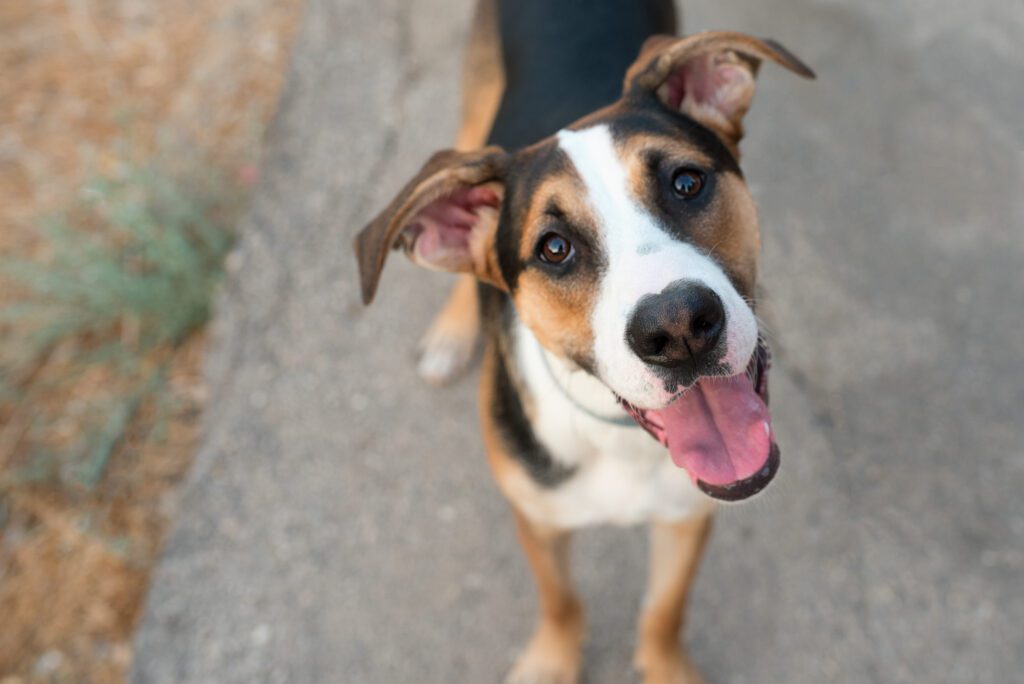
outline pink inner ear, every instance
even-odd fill
[[[742,114],[749,102],[750,93],[745,86],[752,84],[753,79],[749,69],[737,59],[732,52],[704,54],[691,59],[673,73],[662,87],[661,92],[667,104],[676,109],[682,109],[688,96],[692,101],[688,104],[712,107],[730,120],[737,114]]]
[[[480,222],[476,211],[485,206],[497,207],[501,200],[494,191],[485,186],[461,188],[432,202],[419,212],[406,230],[413,240],[415,256],[423,265],[444,269],[460,270],[468,267],[471,256],[469,246],[471,231]]]

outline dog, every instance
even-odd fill
[[[354,239],[364,304],[373,301],[388,252],[399,247],[419,266],[463,274],[425,339],[419,372],[432,381],[445,381],[468,363],[480,336],[483,340],[479,411],[487,457],[500,490],[512,504],[520,542],[537,581],[541,616],[535,632],[507,679],[515,684],[577,682],[580,675],[583,609],[569,579],[568,542],[573,530],[592,525],[649,523],[651,532],[649,585],[638,627],[635,664],[647,683],[703,681],[679,642],[686,598],[708,536],[715,502],[743,500],[763,490],[780,463],[767,405],[768,352],[759,337],[754,305],[760,243],[757,213],[739,165],[739,146],[759,67],[767,60],[809,79],[814,73],[780,43],[733,32],[708,32],[676,38],[676,12],[668,0],[484,0],[476,8],[467,52],[462,124],[455,149],[438,152]]]

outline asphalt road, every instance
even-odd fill
[[[1013,682],[1024,676],[1024,147],[1024,4],[999,1],[719,1],[686,5],[688,29],[731,28],[780,39],[819,72],[813,84],[766,66],[744,144],[746,172],[760,207],[765,236],[764,281],[777,358],[771,397],[784,460],[781,480],[764,499],[723,513],[696,588],[687,635],[693,657],[713,682]],[[133,682],[497,682],[529,633],[534,613],[532,588],[505,505],[491,482],[478,440],[472,379],[446,390],[429,389],[414,376],[414,345],[443,296],[448,280],[393,259],[372,310],[359,306],[349,239],[433,150],[454,139],[459,56],[470,4],[453,0],[314,0],[309,6],[279,114],[270,133],[265,173],[220,303],[208,373],[212,394],[202,444],[139,629]],[[630,681],[629,659],[644,570],[645,540],[641,530],[602,530],[582,534],[574,556],[590,619],[586,680],[597,683]]]

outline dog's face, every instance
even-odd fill
[[[664,411],[701,378],[736,376],[748,368],[758,338],[753,305],[760,240],[755,207],[738,165],[738,144],[760,60],[769,59],[803,75],[812,73],[781,46],[734,33],[706,33],[685,38],[653,37],[628,72],[620,101],[579,121],[550,138],[510,155],[495,147],[472,153],[439,152],[357,240],[365,299],[372,297],[388,246],[402,244],[414,260],[428,267],[473,272],[481,279],[509,293],[521,319],[547,349],[592,373],[637,411]],[[748,465],[710,479],[732,482],[758,464]],[[755,415],[758,439],[771,440],[770,426]],[[705,388],[706,404],[724,392],[717,386]],[[655,432],[672,419],[648,415]],[[721,412],[710,411],[708,422],[721,422]]]
[[[619,396],[641,408],[662,408],[700,376],[735,374],[746,368],[758,336],[751,306],[759,251],[759,231],[754,205],[732,153],[722,141],[705,128],[671,111],[652,96],[621,102],[516,155],[510,162],[496,247],[502,275],[522,320],[546,347],[598,376]]]

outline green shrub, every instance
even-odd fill
[[[82,197],[62,215],[42,222],[43,248],[38,259],[9,259],[0,263],[0,277],[10,289],[0,310],[0,407],[6,415],[33,413],[21,444],[32,453],[18,472],[20,478],[56,477],[95,484],[141,403],[159,395],[166,369],[176,349],[209,319],[212,297],[233,237],[230,229],[240,204],[240,191],[215,173],[203,168],[177,172],[155,163],[147,165],[126,165],[115,175],[96,179],[83,188]],[[76,424],[74,439],[56,438],[53,433],[60,421]],[[96,392],[80,386],[90,377],[98,378]],[[71,388],[88,399],[73,401]]]

